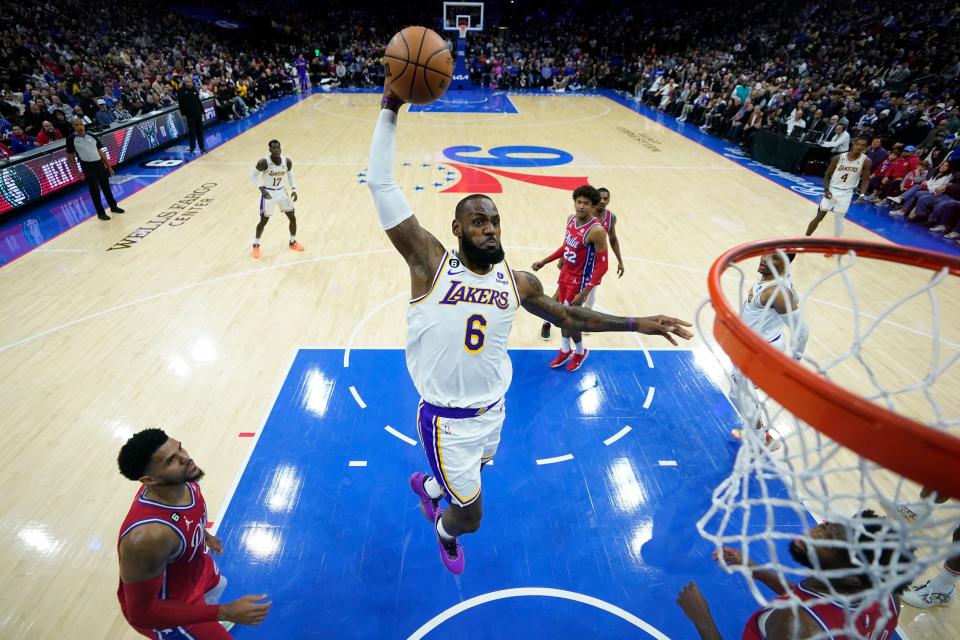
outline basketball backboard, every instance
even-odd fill
[[[466,22],[468,26],[468,31],[473,31],[478,32],[483,30],[484,12],[484,2],[443,2],[443,29],[446,31],[457,31],[459,24]]]

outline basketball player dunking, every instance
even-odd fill
[[[559,303],[566,306],[581,306],[593,288],[599,285],[607,269],[607,234],[601,222],[595,217],[596,209],[600,202],[600,192],[589,185],[581,185],[573,193],[576,214],[568,220],[563,244],[547,258],[533,263],[532,268],[536,272],[544,266],[562,258],[562,264],[557,295]],[[548,366],[555,369],[567,363],[566,370],[572,372],[578,370],[590,352],[583,347],[582,332],[568,330],[561,327],[562,339],[561,349]],[[571,350],[571,337],[574,345]]]
[[[292,168],[292,161],[282,156],[280,143],[276,140],[271,140],[268,145],[269,156],[258,161],[251,175],[251,182],[260,190],[260,220],[256,228],[252,254],[254,259],[261,258],[260,241],[265,226],[277,207],[284,212],[289,220],[289,249],[304,252],[304,247],[296,241],[297,223],[293,204],[298,198]],[[289,185],[291,192],[288,196],[284,181]]]
[[[604,187],[596,189],[600,194],[600,202],[596,208],[596,217],[607,232],[609,239],[609,244],[617,259],[618,263],[617,270],[618,278],[624,274],[625,270],[616,230],[617,216],[607,208],[610,201],[610,190]],[[595,303],[597,288],[591,287],[583,306],[593,309]],[[551,326],[550,322],[544,322],[541,328],[541,339],[550,340]],[[558,299],[559,289],[553,299]]]
[[[121,449],[117,464],[124,476],[141,484],[120,530],[118,545],[120,568],[119,600],[123,615],[135,630],[150,638],[221,640],[231,637],[218,620],[255,626],[265,618],[272,604],[264,601],[265,595],[248,595],[226,605],[217,605],[227,582],[208,553],[208,548],[219,555],[223,549],[221,541],[206,530],[207,516],[205,502],[198,483],[204,475],[177,440],[170,438],[160,429],[146,429],[132,436]]]
[[[689,340],[688,322],[665,316],[631,318],[606,315],[579,307],[563,307],[544,294],[540,281],[530,273],[511,271],[500,243],[500,214],[490,197],[475,193],[458,202],[451,228],[458,241],[458,250],[448,250],[420,225],[393,176],[398,113],[403,103],[389,88],[388,80],[373,136],[367,178],[382,228],[409,267],[412,297],[408,311],[407,367],[419,395],[418,432],[433,475],[413,473],[409,484],[419,498],[424,515],[435,527],[443,566],[456,575],[464,570],[464,553],[456,537],[478,530],[481,518],[481,466],[492,459],[497,450],[504,413],[504,396],[512,379],[512,367],[507,351],[507,340],[519,306],[570,331],[632,331],[662,336],[675,345],[674,335]],[[445,497],[451,506],[442,510],[438,502]]]
[[[858,186],[861,194],[865,194],[871,171],[872,162],[865,154],[868,142],[864,137],[855,139],[849,152],[834,156],[829,163],[824,179],[824,196],[819,205],[817,214],[809,224],[805,235],[811,236],[828,211],[835,213],[835,235],[840,236],[842,232],[842,220],[849,208],[855,190]]]
[[[790,261],[783,254],[775,253],[761,258],[758,271],[762,276],[752,287],[742,307],[740,316],[743,322],[772,345],[782,350],[785,344],[784,330],[789,327],[791,331],[791,356],[797,359],[801,358],[809,337],[809,330],[799,310],[799,296],[789,276]],[[780,449],[780,445],[763,425],[760,407],[755,397],[756,389],[752,391],[740,385],[742,373],[734,369],[730,398],[746,424],[753,424],[755,429],[763,430],[767,446],[772,450]],[[732,434],[735,439],[742,440],[744,432],[740,429],[733,429]]]

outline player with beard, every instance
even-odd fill
[[[873,587],[868,573],[850,572],[832,579],[809,576],[798,584],[790,583],[773,571],[756,568],[751,576],[778,595],[777,600],[798,602],[798,606],[791,608],[766,607],[758,610],[749,619],[743,633],[742,640],[799,640],[826,635],[837,640],[852,640],[856,638],[893,638],[898,622],[899,604],[893,594],[881,602],[874,602],[860,611],[853,623],[857,632],[855,636],[844,634],[850,607],[842,602],[828,601],[832,592],[852,597]],[[838,571],[876,564],[886,566],[893,562],[906,562],[906,557],[895,553],[880,540],[883,533],[882,518],[872,511],[866,510],[857,515],[858,527],[863,529],[852,548],[847,541],[848,528],[841,524],[824,522],[809,530],[809,542],[797,538],[789,544],[790,555],[799,565],[822,572]],[[677,602],[697,629],[701,640],[722,640],[706,601],[695,582],[690,582],[679,594]],[[723,563],[729,566],[743,565],[743,559],[740,550],[723,547]],[[879,541],[881,552],[877,558],[874,544]],[[905,584],[894,591],[898,594],[905,588]],[[714,552],[714,559],[719,560],[718,554]]]
[[[420,499],[424,515],[435,527],[442,563],[454,575],[464,571],[464,553],[456,537],[479,530],[481,518],[481,466],[494,459],[504,418],[504,396],[512,379],[512,366],[507,351],[507,340],[519,306],[570,331],[632,331],[663,336],[675,345],[674,335],[689,340],[689,323],[670,317],[614,317],[580,307],[564,307],[544,294],[540,281],[531,274],[510,269],[500,243],[501,215],[493,201],[483,194],[468,195],[457,204],[451,229],[458,242],[458,250],[448,250],[418,222],[393,175],[398,112],[403,102],[386,86],[372,140],[367,178],[381,225],[409,268],[411,285],[406,356],[408,370],[421,398],[417,419],[418,431],[432,474],[416,473],[410,477],[410,486]],[[441,510],[439,501],[445,497],[451,506]]]
[[[207,516],[205,502],[197,483],[204,475],[178,441],[168,437],[161,429],[146,429],[132,436],[121,449],[117,462],[123,476],[141,484],[120,530],[118,541],[120,576],[118,596],[124,617],[135,630],[149,638],[219,640],[231,637],[220,621],[256,626],[265,618],[271,606],[264,595],[248,595],[226,605],[217,605],[227,582],[208,553],[208,549],[219,555],[223,548],[221,541],[206,530]]]

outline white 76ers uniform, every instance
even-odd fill
[[[270,217],[277,208],[284,212],[294,211],[294,205],[289,196],[285,186],[289,183],[287,158],[282,156],[279,165],[273,163],[270,157],[266,157],[267,170],[262,172],[263,186],[270,193],[270,199],[264,198],[261,194],[260,207],[261,216]]]
[[[504,417],[504,397],[512,378],[512,364],[507,352],[507,341],[519,304],[519,297],[513,274],[506,261],[497,264],[485,275],[474,274],[464,266],[455,252],[447,251],[428,293],[410,301],[406,353],[408,370],[421,398],[418,414],[418,434],[436,479],[445,489],[447,498],[454,504],[465,506],[475,501],[480,494],[480,470],[482,462],[492,459],[497,449]]]
[[[860,177],[864,162],[865,154],[861,154],[856,160],[849,160],[847,152],[840,155],[829,185],[829,190],[833,198],[827,198],[825,193],[818,208],[823,211],[831,211],[839,215],[843,215],[847,213],[854,191],[860,182]]]
[[[801,299],[788,275],[767,280],[760,280],[753,284],[752,288],[741,310],[740,317],[745,324],[772,345],[782,351],[785,347],[784,330],[788,327],[783,316],[773,308],[771,300],[779,293],[789,292],[794,302]],[[753,426],[759,416],[759,405],[756,395],[760,390],[752,383],[753,390],[739,383],[750,381],[743,380],[740,371],[735,369],[732,375],[731,401],[738,410],[748,426]],[[772,293],[766,304],[760,301],[765,291],[778,286],[782,291]]]

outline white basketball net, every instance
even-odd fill
[[[922,582],[937,572],[946,558],[960,553],[960,543],[951,542],[951,531],[960,524],[960,502],[950,501],[940,505],[919,498],[920,487],[846,449],[779,406],[730,365],[730,361],[712,338],[713,311],[708,299],[697,313],[698,332],[727,375],[734,374],[730,397],[743,419],[744,438],[730,475],[713,491],[711,508],[697,524],[700,534],[717,548],[732,547],[742,552],[744,565],[722,567],[743,574],[756,600],[764,606],[793,610],[794,637],[801,637],[798,627],[800,600],[790,592],[781,600],[750,577],[758,568],[773,572],[782,581],[800,582],[810,576],[822,583],[821,596],[804,605],[831,602],[847,607],[845,634],[859,638],[856,623],[872,605],[888,602],[890,594],[903,584]],[[784,318],[792,330],[802,314],[810,329],[810,339],[801,362],[836,384],[931,427],[956,433],[960,428],[960,302],[960,283],[943,269],[940,273],[855,256],[852,252],[827,261],[821,254],[799,254],[792,267],[792,278],[801,298],[798,311]],[[824,570],[812,554],[813,569],[797,565],[789,553],[789,543],[801,539],[809,551],[829,544],[849,551],[853,568]],[[730,266],[723,279],[727,299],[741,309],[755,279],[759,257]],[[837,522],[845,532],[845,540],[818,540],[811,537],[811,522]],[[872,587],[852,594],[841,582],[854,576],[867,576]],[[768,446],[763,431],[750,428],[759,419],[781,447]],[[785,289],[780,278],[766,307]],[[904,503],[917,516],[911,521],[899,512]],[[866,521],[858,515],[869,508],[880,517]],[[841,632],[820,632],[812,638],[836,638]],[[886,621],[874,618],[871,628],[882,630]],[[865,537],[870,524],[879,530]],[[894,558],[883,565],[880,556]],[[850,345],[843,352],[834,345]]]
[[[461,39],[465,39],[468,31],[468,24],[464,23],[458,24],[459,36]]]

